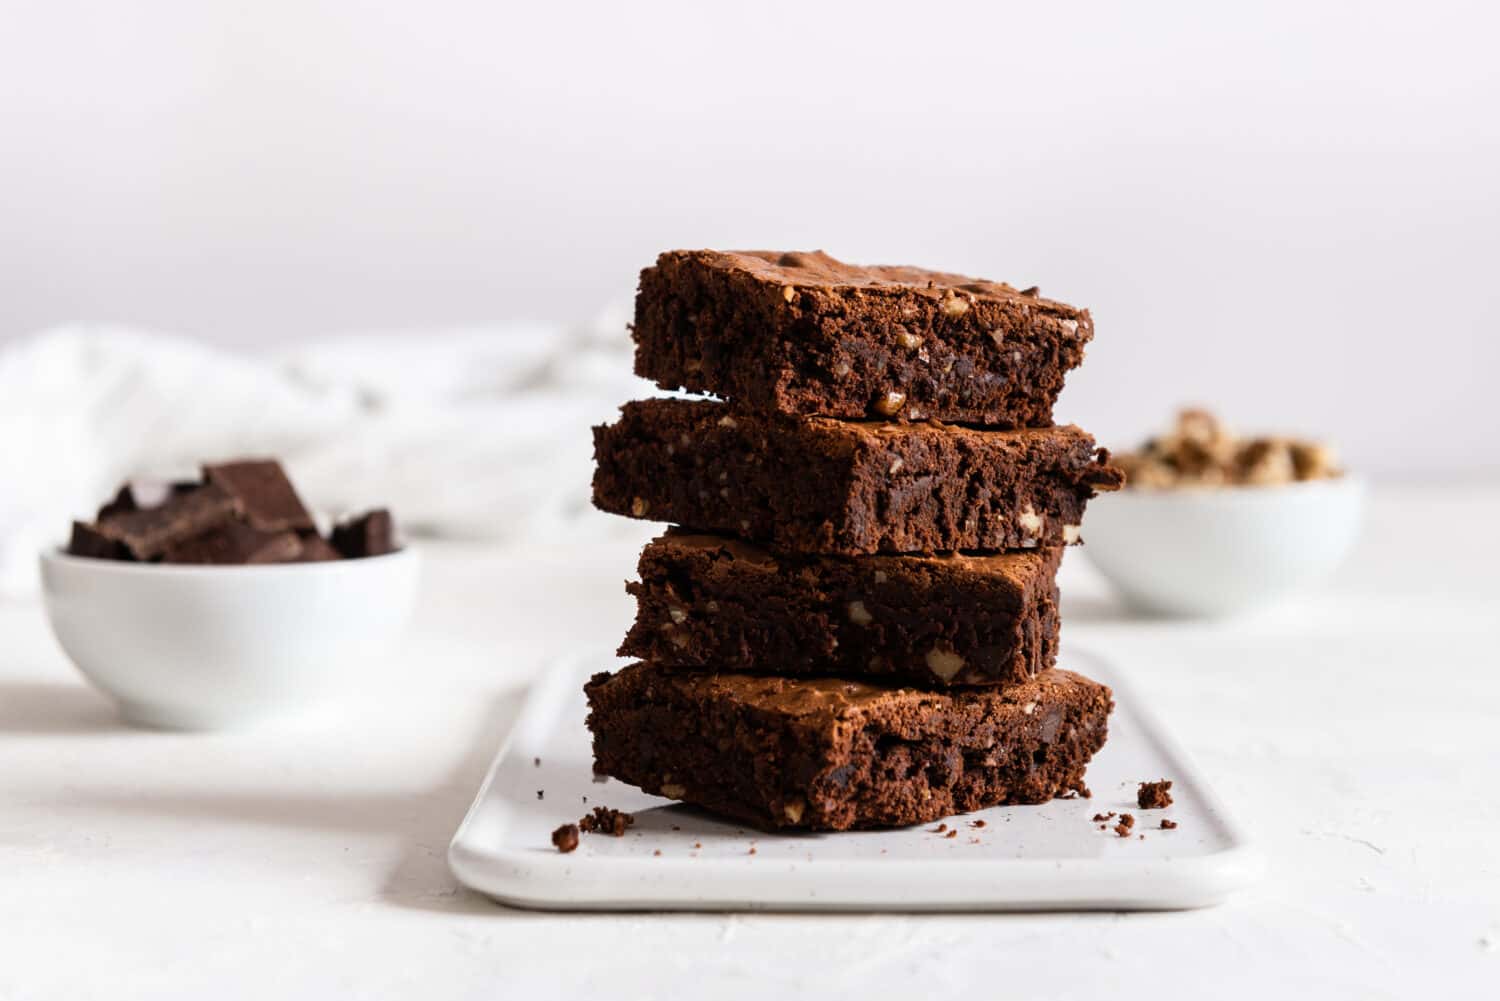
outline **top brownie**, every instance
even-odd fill
[[[842,263],[821,252],[720,251],[668,251],[641,274],[635,314],[636,373],[666,388],[713,394],[750,409],[800,415],[925,419],[1007,428],[1048,426],[1066,373],[1081,364],[1094,327],[1088,312],[1001,283],[904,266],[861,267]]]

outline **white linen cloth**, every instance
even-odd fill
[[[256,454],[281,458],[308,505],[327,517],[375,505],[389,506],[405,533],[509,540],[558,533],[609,536],[617,520],[593,516],[589,504],[592,447],[589,425],[608,419],[622,402],[651,393],[651,385],[634,377],[624,313],[616,309],[583,330],[566,331],[522,327],[328,338],[265,355],[236,354],[182,338],[124,328],[62,327],[0,346],[0,594],[21,595],[36,589],[36,553],[66,539],[71,518],[87,519],[126,478],[192,477],[203,462]]]

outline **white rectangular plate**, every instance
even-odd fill
[[[1064,651],[1063,665],[1112,686],[1116,701],[1108,742],[1086,773],[1093,799],[1056,800],[1044,805],[993,808],[945,821],[956,837],[934,832],[937,823],[904,829],[838,833],[767,834],[643,792],[617,781],[594,782],[582,684],[589,672],[614,662],[608,657],[551,670],[539,681],[449,847],[449,863],[461,882],[506,904],[549,909],[979,911],[997,910],[1174,909],[1213,905],[1255,878],[1260,862],[1191,763],[1104,660],[1074,651]],[[577,819],[597,804],[632,812],[636,821],[624,838],[586,833],[574,853],[561,854],[549,842],[554,828]],[[1165,811],[1138,811],[1134,801],[1137,782],[1172,778],[1174,804]],[[1135,830],[1124,839],[1090,819],[1108,810],[1135,814]],[[1175,831],[1159,829],[1162,816],[1179,822]]]

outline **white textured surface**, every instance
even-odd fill
[[[561,996],[785,996],[811,989],[869,996],[1158,996],[1251,997],[1316,988],[1322,997],[1492,997],[1500,976],[1500,807],[1492,793],[1500,767],[1500,600],[1497,489],[1398,494],[1375,490],[1365,541],[1330,589],[1248,621],[1219,625],[1126,620],[1076,553],[1065,567],[1065,627],[1072,642],[1108,650],[1125,668],[1268,855],[1267,879],[1218,909],[1170,914],[1009,916],[552,915],[505,910],[456,887],[442,854],[505,728],[528,670],[576,644],[596,645],[622,633],[632,610],[619,585],[633,566],[632,542],[484,559],[433,551],[416,631],[401,651],[399,676],[332,728],[286,727],[239,735],[189,736],[125,731],[61,660],[33,603],[0,605],[0,998],[488,997]]]

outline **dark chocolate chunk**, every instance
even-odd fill
[[[99,508],[96,517],[96,521],[102,521],[113,516],[132,512],[138,510],[139,506],[136,502],[132,485],[128,483],[121,486],[114,497]]]
[[[910,825],[1000,804],[1045,802],[1082,785],[1087,761],[1104,744],[1112,701],[1109,688],[1072,673],[1053,668],[1016,687],[933,692],[831,678],[786,678],[762,674],[676,672],[638,663],[611,674],[597,674],[587,685],[596,769],[653,794],[683,800],[764,828],[799,827],[828,830]]]
[[[277,563],[297,560],[302,551],[302,542],[294,532],[265,532],[240,522],[231,522],[189,539],[169,546],[163,555],[163,562],[179,564],[210,564],[233,565]]]
[[[331,536],[331,544],[346,558],[358,558],[382,555],[396,551],[393,519],[387,509],[376,509],[354,519],[335,526]]]
[[[204,474],[208,483],[218,486],[239,501],[242,512],[252,527],[266,532],[299,531],[315,530],[314,522],[279,463],[274,460],[244,460],[235,462],[204,466]]]
[[[161,505],[117,514],[103,520],[96,525],[99,533],[124,545],[137,560],[149,560],[162,555],[169,547],[184,542],[217,527],[230,523],[240,512],[238,501],[216,485],[210,484],[192,490],[173,494]]]
[[[67,551],[69,555],[85,557],[128,561],[132,559],[129,550],[121,543],[100,533],[95,526],[86,523],[74,521],[71,536]]]
[[[301,550],[295,562],[316,562],[335,561],[341,559],[340,553],[326,540],[315,532],[309,533],[299,533]]]

